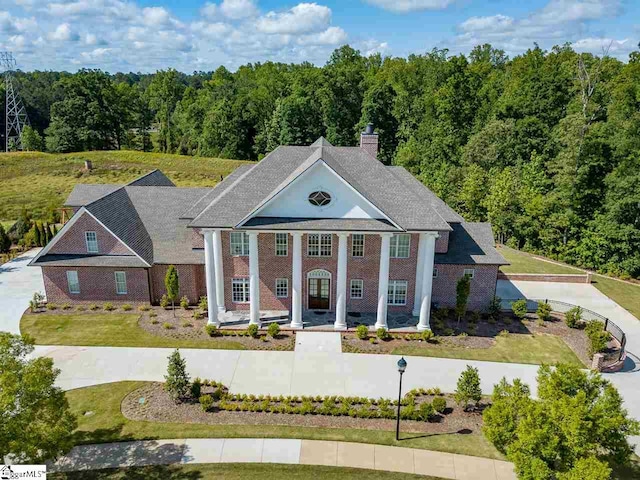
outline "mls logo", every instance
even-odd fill
[[[30,479],[46,479],[46,465],[0,465],[0,480]]]
[[[6,465],[7,466],[2,466],[2,468],[0,468],[0,480],[10,480],[12,477],[13,472],[10,466]]]

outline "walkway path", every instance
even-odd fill
[[[33,249],[28,252],[0,266],[0,331],[7,331],[13,333],[19,333],[19,324],[22,315],[35,291],[44,293],[44,285],[40,267],[27,267],[27,265],[40,249]]]
[[[267,463],[336,466],[420,474],[449,479],[466,480],[516,480],[512,464],[504,461],[454,454],[407,448],[343,442],[289,439],[179,439],[177,440],[139,441],[77,446],[66,456],[60,459],[50,470],[60,471],[81,470],[135,466],[177,464],[232,463]]]

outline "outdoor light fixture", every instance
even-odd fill
[[[397,366],[399,374],[400,374],[398,399],[397,412],[396,435],[396,441],[400,440],[399,439],[400,419],[401,402],[402,382],[402,376],[406,369],[407,363],[403,357],[397,362]]]

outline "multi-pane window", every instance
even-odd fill
[[[438,276],[438,270],[439,269],[435,268],[433,270],[433,278],[437,278]]]
[[[248,303],[250,300],[250,295],[249,278],[233,278],[232,281],[232,301],[235,303]]]
[[[332,253],[332,234],[308,234],[308,256],[313,256],[330,257]]]
[[[468,277],[471,279],[473,279],[475,274],[475,269],[464,269],[464,273],[463,275]]]
[[[390,280],[388,287],[388,305],[406,305],[407,289],[407,281],[401,280]]]
[[[230,245],[231,255],[236,256],[249,256],[249,235],[244,232],[230,232]]]
[[[365,239],[364,234],[352,234],[352,257],[364,257],[364,243]]]
[[[116,294],[122,295],[127,294],[127,289],[126,272],[122,271],[116,271],[115,276]]]
[[[361,279],[352,279],[350,283],[350,295],[351,299],[362,299],[363,297],[363,280]]]
[[[408,258],[410,249],[410,234],[394,234],[391,239],[390,244],[390,258]]]
[[[288,256],[288,233],[275,233],[275,248],[276,256]]]
[[[76,294],[80,293],[80,289],[77,271],[66,271],[68,286],[69,293]]]
[[[97,237],[96,232],[92,231],[89,231],[85,232],[85,237],[87,252],[90,253],[98,253],[98,248]]]
[[[288,296],[289,287],[288,278],[280,278],[276,279],[276,297],[279,298],[287,298]]]

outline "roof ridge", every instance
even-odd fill
[[[175,185],[160,169],[156,168],[145,174],[135,179],[124,185],[125,186],[138,186],[134,184],[156,173],[158,173],[172,185],[163,185],[166,186],[171,186],[175,187]],[[141,186],[163,186],[161,185],[138,185]]]

